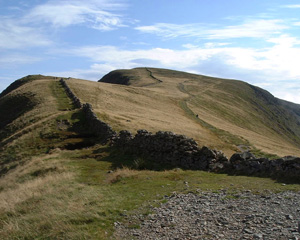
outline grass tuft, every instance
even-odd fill
[[[111,184],[111,183],[115,183],[120,182],[124,179],[128,179],[129,178],[133,179],[137,179],[138,172],[137,170],[133,170],[126,167],[119,169],[117,169],[108,175],[107,180],[107,182]]]

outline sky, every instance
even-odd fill
[[[171,69],[224,78],[241,80],[268,90],[276,97],[300,104],[300,1],[288,0],[151,0],[0,0],[0,92],[15,80],[30,74],[39,74],[63,77],[72,77],[96,81],[109,72],[116,69],[126,69],[138,67],[154,67]]]

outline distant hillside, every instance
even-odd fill
[[[155,84],[160,82],[160,80],[154,77],[151,72],[148,68],[135,68],[137,69],[120,70],[116,70],[109,73],[103,77],[100,81],[103,82],[114,84],[127,85],[139,87],[143,87]]]
[[[103,77],[100,82],[119,84],[140,88],[162,93],[177,98],[177,105],[179,105],[188,119],[192,120],[198,124],[199,128],[203,127],[209,130],[217,136],[218,140],[222,141],[227,148],[231,145],[238,147],[252,148],[251,146],[269,153],[274,152],[280,156],[288,152],[282,149],[286,146],[291,155],[299,152],[300,142],[300,105],[281,100],[276,98],[268,92],[260,88],[241,81],[215,78],[182,72],[164,69],[144,68],[138,68],[129,70],[117,70],[110,73]],[[218,142],[212,140],[210,144],[220,147]],[[201,136],[197,136],[196,139],[201,141]],[[120,79],[126,79],[126,81],[120,81]]]
[[[108,123],[117,131],[125,129],[134,132],[139,129],[145,129],[153,132],[160,131],[171,131],[194,138],[200,145],[204,145],[224,151],[228,156],[237,151],[250,150],[257,154],[274,154],[279,156],[290,155],[300,155],[300,105],[277,99],[265,90],[241,81],[217,78],[166,69],[148,68],[136,68],[128,70],[116,70],[107,74],[98,82],[75,79],[67,79],[68,84],[79,98],[84,102],[91,103],[100,118]],[[55,114],[55,112],[40,110],[44,103],[47,109],[51,103],[54,110],[53,92],[45,93],[45,84],[52,84],[58,82],[58,78],[38,75],[31,75],[16,81],[0,94],[0,139],[4,139],[31,123],[38,121],[48,114]]]

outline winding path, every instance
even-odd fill
[[[227,142],[228,144],[233,145],[238,148],[238,150],[244,152],[243,148],[246,147],[248,151],[249,150],[249,146],[245,145],[246,142],[238,136],[230,133],[231,132],[225,131],[227,130],[220,129],[210,124],[202,119],[195,113],[192,110],[188,105],[188,102],[193,98],[197,96],[188,92],[185,88],[184,84],[183,83],[179,83],[177,87],[181,92],[186,94],[189,96],[180,102],[180,107],[184,110],[188,117],[189,117],[193,120],[198,124],[214,133],[217,137],[223,141]],[[198,93],[203,93],[211,89],[216,88],[214,87],[222,82],[217,82],[217,83],[204,89]],[[240,143],[241,144],[237,145],[231,142],[231,141]],[[230,147],[233,149],[232,150],[236,151],[237,149]],[[232,139],[230,140],[227,139]]]

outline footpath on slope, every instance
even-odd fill
[[[52,119],[54,119],[59,116],[65,114],[63,113],[59,112],[50,115],[42,119],[27,126],[20,130],[19,130],[13,134],[6,138],[1,141],[1,145],[4,145],[18,138],[24,134],[28,132],[33,131],[35,128],[36,127],[41,125]]]

